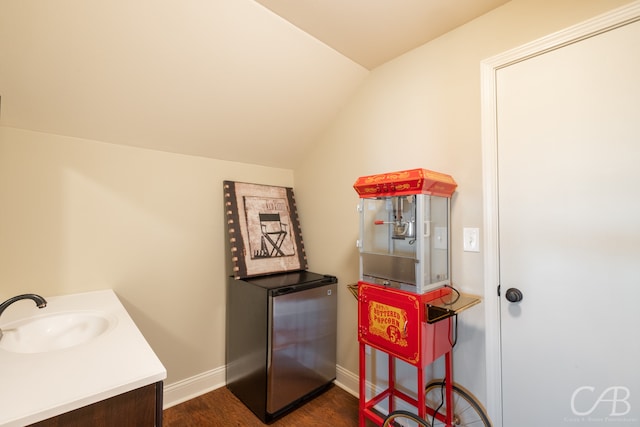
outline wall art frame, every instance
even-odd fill
[[[240,182],[224,180],[223,191],[233,274],[236,279],[303,270],[308,268],[299,220],[292,188]]]

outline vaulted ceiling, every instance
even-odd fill
[[[506,2],[502,0],[197,0],[166,1],[140,0],[87,1],[83,0],[1,0],[0,11],[0,125],[105,142],[291,169],[323,132],[372,69]]]
[[[439,36],[507,2],[507,0],[319,0],[255,0],[319,40],[366,68],[370,70]]]

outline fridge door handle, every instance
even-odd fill
[[[295,288],[293,287],[285,287],[274,290],[276,291],[272,294],[275,296],[279,296],[290,293],[291,292],[295,290]]]
[[[330,284],[337,283],[337,277],[332,275],[327,275],[325,274],[323,279],[322,280],[323,283],[328,283]]]

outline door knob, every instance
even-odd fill
[[[508,288],[505,294],[506,299],[510,302],[514,303],[519,302],[523,299],[523,295],[521,291],[519,289],[515,288]]]

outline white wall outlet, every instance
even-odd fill
[[[463,242],[464,251],[471,252],[480,252],[479,233],[479,228],[463,228],[463,234],[464,244]]]

